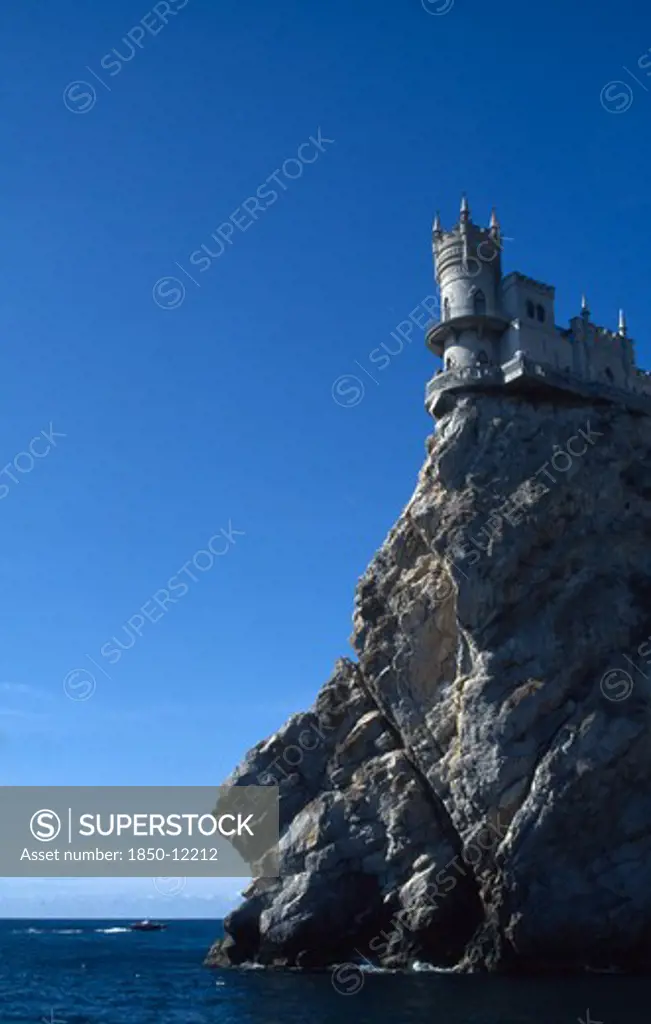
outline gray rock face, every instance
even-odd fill
[[[250,752],[229,782],[279,785],[281,814],[280,878],[253,881],[244,903],[226,921],[226,937],[212,949],[208,962],[318,967],[362,957],[385,965],[404,966],[417,959],[464,969],[533,970],[605,967],[640,971],[651,966],[651,419],[609,406],[537,404],[487,395],[464,399],[440,422],[411,500],[357,587],[353,640],[359,663],[340,661],[309,712],[293,716],[279,732]]]

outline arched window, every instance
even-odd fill
[[[544,307],[540,304],[536,305],[536,310],[537,320],[541,323],[545,321],[546,316]]]
[[[614,376],[611,369],[606,367],[605,371],[605,375],[608,380],[611,384],[614,380]]]
[[[527,300],[526,306],[527,316],[533,319],[535,316],[535,309],[534,304],[531,300]]]
[[[484,350],[480,350],[477,355],[476,360],[477,364],[481,366],[487,365],[489,361],[487,354]]]
[[[486,301],[484,293],[481,290],[477,290],[474,295],[474,311],[475,315],[482,316],[486,314]]]
[[[443,313],[443,319],[446,320],[450,319],[450,303],[449,298],[446,297],[444,300]]]

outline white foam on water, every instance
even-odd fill
[[[445,974],[450,974],[459,973],[458,967],[439,967],[423,961],[414,961],[410,969],[415,972],[429,972]]]

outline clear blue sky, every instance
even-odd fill
[[[451,225],[466,189],[475,220],[484,220],[495,203],[506,235],[505,266],[557,285],[557,322],[565,324],[587,292],[595,321],[615,327],[618,306],[625,306],[640,362],[650,363],[649,261],[651,128],[651,21],[647,4],[553,0],[532,9],[514,1],[446,0],[333,0],[329,3],[195,0],[158,3],[27,0],[4,10],[2,51],[2,251],[0,463],[14,475],[0,474],[4,630],[0,656],[0,745],[3,784],[218,784],[249,747],[310,702],[347,645],[355,582],[411,494],[430,424],[423,410],[424,385],[435,368],[420,332],[384,369],[372,368],[370,356],[433,290],[430,233],[434,209]],[[187,586],[114,665],[100,652],[154,594],[230,522],[236,543]],[[269,178],[319,130],[331,142],[302,149],[307,161],[271,202]],[[364,400],[349,406],[333,401],[333,382],[351,373],[366,384]],[[175,309],[156,304],[152,289],[169,275],[185,282],[185,298]],[[63,436],[43,458],[12,460],[51,425]],[[219,253],[211,234],[234,213],[238,221],[221,256],[197,263],[202,244]],[[264,211],[248,221],[240,204],[263,187]],[[175,282],[163,281],[155,294],[164,306],[182,296]],[[94,672],[97,687],[88,700],[69,699],[85,694],[77,669]]]

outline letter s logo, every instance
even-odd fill
[[[80,80],[69,83],[63,91],[63,100],[66,107],[69,111],[78,114],[86,113],[93,109],[97,98],[96,92],[93,86],[85,81]]]
[[[600,101],[603,108],[609,113],[620,114],[627,111],[631,106],[633,102],[633,91],[629,84],[622,81],[616,80],[606,84],[602,89],[600,95]]]
[[[34,813],[30,821],[30,830],[35,839],[41,842],[49,842],[57,837],[61,829],[61,821],[58,815],[53,811],[47,809],[43,809]]]
[[[353,963],[346,963],[338,966],[334,969],[331,978],[331,984],[337,993],[348,996],[353,995],[360,991],[364,983],[364,977],[358,965]]]
[[[154,286],[152,293],[154,300],[159,307],[166,310],[178,308],[184,300],[186,292],[184,284],[178,278],[171,276],[166,276],[158,280]]]
[[[365,392],[364,384],[357,376],[350,374],[346,374],[341,376],[334,381],[331,390],[332,397],[336,404],[346,408],[350,408],[356,406],[363,400]]]

